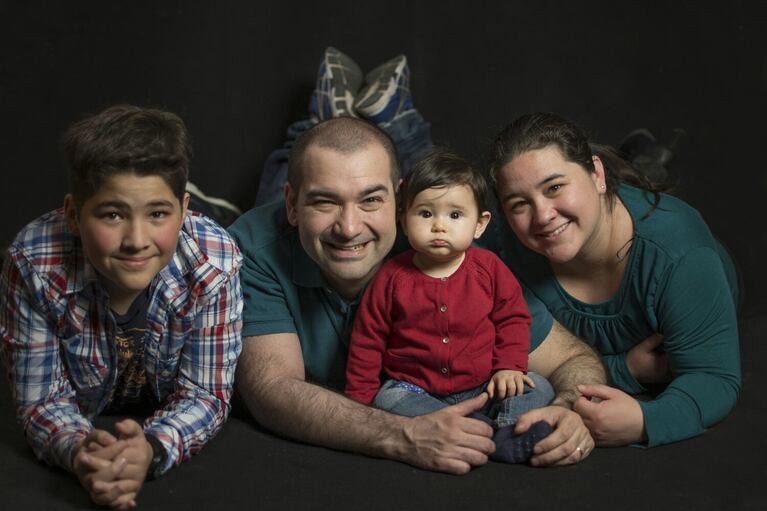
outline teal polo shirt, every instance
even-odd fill
[[[340,389],[345,385],[345,369],[350,335],[359,300],[347,302],[327,284],[318,267],[303,249],[296,229],[288,223],[284,203],[280,201],[249,210],[230,226],[229,231],[237,242],[243,255],[243,264],[240,271],[245,303],[243,314],[243,337],[283,333],[296,333],[300,339],[307,380]],[[526,294],[533,319],[531,334],[531,350],[538,346],[551,329],[552,318],[545,306],[533,296]],[[392,253],[397,253],[408,246],[404,237],[399,237]]]
[[[288,223],[284,203],[276,202],[249,210],[230,226],[229,231],[238,243],[244,259],[241,274],[245,304],[243,315],[243,337],[282,333],[297,333],[301,344],[307,380],[343,389],[349,336],[358,302],[348,303],[326,283],[317,265],[303,249],[296,229]]]

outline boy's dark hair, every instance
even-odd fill
[[[412,204],[418,193],[430,188],[439,188],[464,185],[468,186],[472,191],[480,214],[488,209],[488,184],[483,175],[472,165],[466,160],[444,148],[436,148],[433,152],[415,164],[407,178],[403,182],[400,187],[398,200],[400,213],[404,213]]]
[[[70,190],[78,207],[98,191],[106,179],[117,174],[132,172],[139,176],[157,176],[163,179],[178,199],[182,202],[187,182],[189,162],[191,158],[191,145],[185,124],[177,115],[163,110],[127,105],[116,105],[74,123],[64,133],[62,143],[70,179]]]
[[[338,117],[322,121],[300,135],[290,153],[288,164],[288,181],[293,189],[298,191],[301,185],[303,176],[303,167],[306,151],[314,145],[344,154],[352,154],[367,148],[369,144],[378,142],[388,155],[390,160],[390,175],[395,191],[399,180],[400,172],[396,149],[390,136],[379,127],[365,120],[351,117]]]

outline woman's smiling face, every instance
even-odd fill
[[[604,169],[598,157],[594,158],[596,172],[589,172],[578,164],[565,160],[557,146],[551,145],[540,149],[530,150],[518,155],[500,169],[497,190],[506,219],[521,242],[532,250],[545,256],[554,264],[565,264],[586,250],[598,232],[603,214],[602,201],[605,191]]]

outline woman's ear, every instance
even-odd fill
[[[598,192],[600,194],[604,194],[606,191],[606,184],[605,169],[603,163],[601,159],[598,155],[592,155],[592,159],[594,166],[595,171],[591,174]]]

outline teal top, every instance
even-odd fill
[[[300,242],[297,230],[288,223],[284,203],[276,202],[249,210],[231,225],[229,231],[240,246],[243,262],[240,272],[244,298],[242,337],[282,333],[296,333],[300,341],[307,380],[340,389],[344,387],[349,339],[359,300],[346,301],[326,283],[317,265],[305,252]],[[537,347],[550,330],[553,320],[544,305],[530,306],[533,319],[531,334],[531,350]],[[397,253],[408,246],[400,237],[392,253]]]
[[[633,219],[634,237],[621,286],[612,299],[602,303],[591,304],[582,302],[569,295],[559,284],[546,258],[524,247],[507,225],[501,231],[502,257],[521,281],[543,302],[558,321],[601,353],[614,385],[627,393],[640,394],[647,390],[630,373],[626,364],[626,353],[635,345],[656,332],[664,336],[662,347],[668,354],[673,380],[654,400],[640,400],[649,447],[700,435],[708,427],[725,417],[735,405],[740,388],[739,346],[736,313],[738,289],[735,267],[729,255],[713,236],[697,211],[679,199],[663,194],[657,209],[652,211],[653,194],[622,184],[618,195]]]

